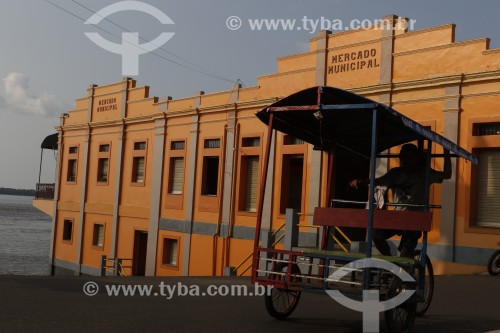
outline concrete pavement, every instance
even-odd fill
[[[298,307],[287,321],[278,321],[271,318],[265,310],[263,297],[249,296],[193,296],[199,286],[198,292],[206,292],[209,285],[246,285],[254,291],[247,278],[216,278],[208,277],[158,278],[136,277],[125,278],[103,277],[44,277],[0,276],[0,332],[205,332],[339,332],[362,332],[362,318],[360,313],[346,309],[327,296],[315,294],[303,293]],[[489,332],[500,329],[500,277],[481,276],[437,276],[434,299],[427,316],[416,319],[414,332]],[[105,285],[153,285],[152,296],[108,296]],[[169,300],[167,286],[179,286],[179,282],[187,287],[192,296],[180,296],[176,294]],[[86,296],[82,288],[88,281],[96,283],[100,290],[95,296]],[[87,285],[87,292],[94,292],[92,285]],[[381,331],[386,330],[381,317]],[[163,290],[159,287],[163,281]]]

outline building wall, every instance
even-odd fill
[[[85,97],[76,100],[75,109],[62,116],[59,131],[62,138],[58,209],[54,219],[54,264],[90,274],[98,272],[101,256],[131,259],[135,256],[135,234],[139,231],[148,232],[146,275],[222,275],[227,267],[239,267],[237,273],[242,273],[251,261],[242,262],[253,249],[256,212],[245,208],[247,166],[248,157],[258,157],[258,173],[262,172],[267,128],[253,115],[264,107],[294,92],[316,85],[329,85],[349,90],[388,105],[470,150],[500,146],[500,136],[472,136],[473,124],[484,122],[500,122],[500,111],[495,108],[500,98],[500,51],[489,49],[489,39],[455,42],[455,25],[447,25],[409,32],[397,27],[391,31],[379,27],[336,33],[322,32],[310,41],[310,52],[278,58],[276,73],[258,77],[257,86],[243,88],[237,84],[231,90],[207,94],[201,91],[193,96],[178,99],[149,97],[149,87],[136,87],[136,82],[130,78],[105,86],[90,86]],[[432,202],[443,204],[443,209],[434,211],[433,228],[429,236],[431,256],[439,261],[481,265],[496,243],[500,229],[475,227],[475,168],[460,159],[454,162],[454,179],[441,185],[434,185],[431,192]],[[283,225],[288,191],[300,188],[300,195],[289,200],[301,200],[299,211],[309,213],[317,206],[326,204],[326,184],[327,158],[325,153],[315,152],[308,144],[292,144],[280,132],[272,140],[271,168],[268,174],[267,193],[264,207],[263,230],[272,231]],[[184,158],[182,190],[171,194],[172,158]],[[218,157],[216,193],[206,193],[206,160]],[[109,178],[105,183],[97,181],[101,144],[109,144]],[[77,147],[77,181],[67,180],[70,147]],[[145,156],[144,182],[133,183],[134,157]],[[93,245],[93,223],[105,224],[105,245],[97,249]],[[74,219],[72,242],[62,241],[63,220]],[[163,245],[177,244],[178,251],[173,264]],[[397,165],[396,160],[381,162],[380,172]],[[205,147],[205,139],[220,141],[218,148]],[[244,146],[247,138],[258,138],[259,146]],[[174,141],[184,141],[184,149],[171,149]],[[145,150],[134,149],[137,142],[146,142]],[[311,217],[301,216],[300,223],[312,223]],[[433,162],[433,168],[442,169],[441,160]],[[301,232],[315,232],[302,227]],[[295,180],[290,178],[290,172],[294,172]]]

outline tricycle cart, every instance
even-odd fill
[[[303,291],[326,293],[348,307],[361,309],[360,305],[369,300],[384,304],[386,324],[390,332],[411,332],[416,315],[422,315],[430,305],[433,289],[433,277],[432,266],[427,256],[427,234],[431,227],[432,214],[430,208],[440,208],[429,204],[430,172],[431,158],[444,156],[432,153],[432,144],[436,143],[451,152],[453,157],[462,157],[476,164],[476,157],[445,138],[387,106],[349,92],[331,87],[314,87],[293,94],[265,108],[256,114],[268,127],[267,141],[262,173],[254,245],[252,272],[252,283],[272,286],[272,294],[265,296],[266,310],[276,319],[285,319],[295,310]],[[328,152],[328,174],[326,180],[326,207],[316,207],[313,217],[313,226],[321,229],[321,240],[318,247],[300,247],[296,244],[288,248],[278,249],[260,246],[265,187],[274,129],[313,145],[315,150]],[[376,160],[381,157],[386,158],[398,157],[385,152],[390,148],[414,141],[418,142],[418,147],[426,157],[426,183],[425,204],[413,205],[407,210],[391,210],[377,209],[375,197]],[[411,230],[423,232],[422,245],[413,258],[372,255],[373,228],[382,229]],[[331,231],[342,234],[344,229],[359,228],[366,243],[366,251],[356,253],[338,249],[329,242]],[[362,199],[355,198],[344,188],[355,172],[369,174],[369,188]],[[363,325],[365,331],[378,324],[379,309],[375,314],[363,313],[364,318]],[[369,316],[372,321],[365,321]]]

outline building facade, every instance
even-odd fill
[[[453,179],[432,187],[431,199],[444,207],[434,212],[432,231],[429,235],[429,255],[434,260],[437,273],[480,272],[500,236],[500,133],[500,49],[490,49],[488,38],[455,42],[455,26],[451,24],[410,32],[402,28],[396,16],[385,17],[392,30],[380,26],[332,34],[325,30],[310,40],[309,52],[278,58],[276,73],[258,77],[257,86],[243,88],[237,84],[232,90],[207,94],[200,92],[191,97],[179,99],[150,97],[147,85],[139,87],[130,77],[106,86],[90,85],[84,97],[76,100],[75,108],[60,116],[57,177],[55,189],[50,259],[52,272],[100,275],[104,257],[121,260],[124,274],[153,276],[250,274],[246,269],[252,260],[244,260],[252,253],[256,218],[256,207],[267,129],[253,114],[286,95],[312,86],[327,85],[348,90],[389,106],[452,140],[478,156],[480,165],[474,166],[462,159],[453,160]],[[285,209],[291,207],[306,213],[326,204],[326,185],[327,159],[325,153],[314,151],[311,146],[286,135],[274,135],[263,216],[264,241],[283,246],[278,238],[285,219]],[[314,231],[301,227],[302,240],[314,239]],[[301,215],[300,224],[312,224],[312,216]],[[385,172],[395,161],[380,163],[380,172]],[[437,160],[432,167],[441,169],[441,161]]]

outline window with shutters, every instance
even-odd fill
[[[205,156],[203,159],[203,167],[202,190],[202,195],[211,196],[218,196],[219,172],[219,156]]]
[[[94,224],[93,229],[93,236],[92,245],[95,247],[100,248],[102,249],[104,245],[104,225],[102,224]]]
[[[78,154],[78,146],[70,146],[68,149],[68,154],[67,171],[67,175],[66,179],[67,183],[75,183],[76,185],[77,180],[77,176]]]
[[[107,185],[109,181],[109,172],[110,150],[110,145],[111,144],[108,143],[99,145],[98,160],[97,181],[98,185]]]
[[[253,216],[257,210],[260,185],[260,164],[262,148],[261,145],[261,134],[248,136],[242,136],[240,143],[239,153],[238,188],[237,206],[238,212],[244,215],[249,214]]]
[[[466,172],[470,172],[470,185],[465,198],[465,213],[469,220],[465,227],[465,232],[482,234],[493,234],[500,235],[500,188],[500,116],[490,116],[488,117],[479,117],[469,118],[468,122],[470,131],[467,140],[468,147],[478,159],[478,165],[472,165],[470,162],[465,164]]]
[[[177,139],[171,141],[167,146],[169,149],[166,164],[166,173],[167,185],[165,199],[165,207],[179,210],[183,208],[183,199],[184,187],[186,152],[186,140],[181,140]]]
[[[473,129],[473,135],[476,136],[500,135],[500,122],[495,122],[491,123],[480,123],[474,124]]]
[[[241,186],[242,186],[240,194],[241,195],[240,204],[240,210],[248,212],[256,212],[257,208],[258,193],[259,185],[259,156],[244,156],[241,160]]]
[[[305,143],[303,140],[299,139],[296,138],[290,135],[284,135],[283,144],[286,145],[301,145]]]
[[[297,209],[300,213],[302,210],[303,178],[304,172],[304,156],[301,154],[293,155],[283,155],[283,160],[281,189],[280,212],[281,214],[285,214],[287,208],[292,208]]]
[[[197,190],[199,194],[198,209],[199,211],[215,213],[219,211],[220,204],[221,171],[223,167],[221,164],[221,153],[223,149],[223,146],[221,138],[203,138],[200,145],[202,149],[198,168],[199,186]]]
[[[184,162],[184,157],[172,157],[170,160],[170,181],[171,179],[169,193],[172,194],[182,194],[183,190]]]
[[[242,139],[242,147],[259,147],[260,145],[260,137],[246,137]]]
[[[481,149],[477,151],[477,155],[479,162],[477,169],[477,216],[476,225],[479,227],[487,227],[500,228],[500,152],[500,148],[494,148],[492,149]]]
[[[134,142],[134,146],[132,164],[132,185],[140,186],[144,186],[146,174],[146,164],[147,142],[145,141],[138,141]]]
[[[220,139],[207,139],[205,140],[204,141],[204,148],[220,148]]]
[[[293,208],[300,212],[304,212],[304,207],[306,187],[305,183],[306,175],[307,150],[308,146],[304,141],[297,139],[289,135],[283,135],[282,143],[279,150],[282,161],[278,161],[278,167],[281,172],[280,181],[281,179],[280,193],[279,214],[285,214],[287,208]]]
[[[145,157],[134,157],[133,160],[133,174],[132,181],[135,183],[144,183],[145,165]]]
[[[178,252],[179,243],[178,239],[170,238],[165,238],[164,237],[163,242],[162,265],[177,267],[178,265],[178,258],[179,250]]]
[[[184,140],[182,141],[171,141],[170,149],[173,151],[185,150],[185,142]]]
[[[219,171],[220,167],[219,163],[220,157],[220,139],[204,139],[204,153],[202,165],[202,190],[201,194],[207,196],[218,196],[219,178]]]
[[[64,219],[63,224],[63,233],[62,240],[67,243],[71,243],[72,242],[73,226],[73,220],[69,219]]]

